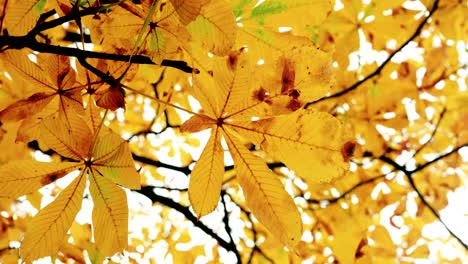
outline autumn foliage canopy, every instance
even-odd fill
[[[302,263],[412,263],[419,261],[466,263],[468,235],[461,224],[468,221],[467,197],[468,161],[467,2],[451,0],[400,0],[396,1],[352,0],[193,0],[88,1],[62,0],[0,0],[0,263],[31,262],[40,258],[59,263],[207,263]]]

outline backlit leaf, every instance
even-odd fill
[[[25,34],[32,29],[36,22],[39,17],[41,10],[40,5],[43,5],[43,1],[39,0],[30,0],[22,1],[18,0],[14,1],[8,1],[8,11],[6,14],[5,20],[7,24],[7,28],[9,32],[14,34],[21,35]]]
[[[238,139],[233,136],[231,131],[227,130],[225,137],[234,160],[237,174],[237,178],[241,186],[246,199],[247,204],[259,221],[263,224],[284,244],[293,247],[298,243],[302,234],[302,221],[299,212],[290,195],[284,190],[283,186],[276,175],[270,170],[262,160],[251,153]]]
[[[228,124],[237,131],[263,149],[285,163],[288,167],[296,171],[297,174],[313,182],[328,182],[333,179],[342,175],[347,171],[349,159],[353,152],[354,144],[350,140],[350,136],[346,133],[345,128],[338,120],[326,113],[311,111],[313,110],[300,110],[291,114],[278,116],[259,120],[248,123],[236,123]],[[296,157],[307,157],[307,162]]]
[[[64,118],[59,116],[52,116],[43,120],[41,127],[41,137],[48,146],[64,156],[77,160],[84,160],[89,150],[92,139],[92,136],[89,128],[81,117],[71,114],[66,121],[71,125],[68,127],[64,125]]]
[[[183,132],[190,132],[192,133],[201,131],[212,127],[216,124],[213,119],[203,115],[194,115],[182,125],[180,129],[182,133]]]
[[[131,189],[140,189],[140,178],[135,168],[134,162],[132,158],[130,150],[127,143],[119,136],[113,133],[109,133],[97,142],[92,151],[92,156],[94,159],[92,167],[94,171],[116,183]]]
[[[24,261],[29,262],[38,258],[45,256],[55,255],[63,241],[65,236],[81,206],[83,193],[85,188],[86,178],[83,171],[69,186],[62,191],[56,199],[43,209],[33,218],[29,224],[28,229],[20,248],[20,254]]]
[[[31,193],[48,184],[64,176],[68,173],[78,168],[80,164],[71,162],[53,163],[47,163],[30,160],[22,160],[18,161],[12,161],[0,167],[0,197],[7,197],[14,198]]]
[[[220,132],[218,127],[213,127],[211,136],[200,157],[190,175],[189,194],[190,201],[193,208],[198,217],[201,217],[213,211],[217,206],[221,190],[222,181],[224,173],[224,156],[222,147],[220,143]]]
[[[26,99],[18,101],[10,105],[6,108],[0,112],[0,120],[4,121],[18,121],[24,119],[33,115],[44,108],[48,104],[50,103],[53,98],[50,94],[40,93],[36,93]]]
[[[201,8],[209,2],[211,0],[197,0],[193,1],[187,0],[170,0],[180,19],[183,24],[187,24],[194,20],[200,13]]]
[[[99,249],[105,256],[111,256],[117,252],[121,252],[127,247],[128,225],[128,208],[126,195],[124,190],[117,186],[109,180],[95,172],[91,169],[90,180],[90,190],[94,203],[93,214],[94,238]]]

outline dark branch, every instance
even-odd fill
[[[416,173],[416,172],[420,171],[436,162],[445,158],[446,157],[451,155],[455,153],[459,150],[464,147],[468,147],[468,144],[464,144],[460,146],[455,148],[449,152],[445,153],[430,161],[421,165],[417,166],[417,168],[411,171],[408,171],[412,174]]]
[[[434,137],[437,132],[442,120],[445,115],[446,111],[446,108],[444,108],[439,115],[439,117],[437,121],[429,139],[423,144],[418,148],[409,160],[410,160],[416,156],[419,153],[432,141]]]
[[[140,189],[135,191],[144,195],[150,199],[154,203],[160,203],[173,209],[181,213],[190,221],[197,227],[216,240],[220,246],[224,248],[229,251],[233,252],[236,256],[236,257],[240,256],[238,251],[234,244],[226,241],[223,239],[211,229],[198,220],[196,216],[189,210],[189,208],[178,203],[169,198],[157,194],[152,190],[155,189],[151,186],[145,186]]]
[[[168,164],[155,160],[135,154],[132,154],[132,156],[135,161],[143,163],[148,165],[155,166],[159,168],[164,168],[172,170],[181,172],[187,175],[190,174],[191,171],[187,166],[183,167],[176,166]]]
[[[42,31],[56,27],[66,22],[76,20],[84,16],[91,15],[107,11],[113,4],[110,5],[90,8],[80,11],[77,9],[72,9],[72,11],[66,15],[50,21],[44,22],[44,21],[56,12],[53,10],[41,15],[35,27],[25,36],[14,36],[4,35],[0,36],[0,51],[5,47],[9,49],[19,49],[28,48],[34,51],[44,53],[48,53],[78,58],[80,60],[84,60],[88,58],[92,58],[126,62],[138,64],[151,64],[156,65],[149,57],[142,55],[128,55],[116,54],[83,50],[75,48],[65,47],[38,42],[36,38]],[[189,66],[186,61],[168,60],[163,60],[160,65],[175,68],[187,73],[199,73],[199,71]]]
[[[463,246],[465,250],[468,250],[468,245],[464,243],[464,241],[453,232],[448,226],[441,218],[438,212],[426,199],[415,183],[413,178],[413,174],[423,168],[456,152],[457,151],[452,151],[448,153],[443,155],[442,155],[435,159],[423,165],[412,171],[408,171],[405,167],[400,165],[388,157],[382,155],[379,159],[385,162],[404,173],[409,183],[412,188],[416,193],[421,201],[432,213],[436,218],[445,228],[453,238],[454,238]],[[459,149],[462,147],[467,146],[465,145],[455,149]]]
[[[383,179],[388,175],[395,172],[397,170],[393,170],[388,173],[382,174],[359,182],[341,194],[340,196],[332,198],[326,199],[308,199],[307,202],[313,204],[327,203],[328,202],[330,204],[335,203],[340,200],[347,197],[350,194],[358,188],[365,185],[375,182],[375,181]]]
[[[397,54],[419,35],[422,29],[429,19],[438,8],[439,0],[435,0],[431,9],[428,15],[421,22],[418,26],[414,33],[409,37],[409,39],[405,42],[394,52],[373,72],[367,76],[363,79],[355,83],[349,87],[341,91],[336,93],[306,104],[305,109],[311,105],[333,98],[339,97],[352,91],[358,88],[364,83],[375,76],[379,75],[383,69],[393,58]]]
[[[233,248],[237,248],[237,247],[232,236],[232,231],[229,222],[229,213],[227,210],[226,202],[225,197],[225,193],[226,192],[222,191],[221,196],[221,201],[223,205],[224,216],[223,217],[223,221],[225,228],[226,231],[230,239],[230,243]],[[238,263],[241,263],[241,257],[238,251],[233,252],[235,253],[238,260]]]

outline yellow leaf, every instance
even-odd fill
[[[320,212],[321,221],[325,222],[327,226],[329,226],[332,232],[333,239],[331,246],[335,255],[339,261],[339,263],[350,264],[354,263],[357,248],[364,236],[365,227],[361,227],[360,222],[349,212],[341,208],[339,204],[333,204]]]
[[[85,171],[82,171],[78,177],[66,188],[60,193],[57,199],[41,210],[32,220],[29,225],[23,241],[20,248],[20,254],[25,262],[29,262],[38,258],[46,256],[55,255],[63,241],[68,230],[81,207],[82,201],[82,197],[86,182]]]
[[[257,145],[262,147],[266,152],[275,156],[287,166],[296,171],[297,174],[313,182],[328,182],[335,178],[344,174],[348,169],[348,163],[349,159],[352,154],[354,145],[349,139],[343,125],[335,118],[327,113],[312,111],[314,110],[300,110],[288,115],[283,115],[259,120],[252,122],[234,122],[225,124],[234,129]],[[303,157],[307,157],[307,161],[304,161]]]
[[[376,247],[380,247],[375,251],[380,251],[382,255],[386,255],[391,254],[392,258],[396,253],[396,246],[393,241],[387,229],[381,225],[376,225],[370,236],[370,237],[375,243]],[[381,250],[384,249],[386,250]]]
[[[212,67],[207,74],[202,73],[196,76],[194,80],[194,84],[195,88],[194,93],[197,99],[199,99],[207,115],[212,118],[224,118],[234,116],[238,118],[246,117],[250,118],[252,115],[263,116],[266,112],[265,108],[266,104],[255,99],[254,92],[250,86],[251,74],[252,69],[249,64],[244,49],[238,51],[232,52],[226,57],[218,58],[214,59]]]
[[[188,26],[188,28],[193,38],[201,43],[203,47],[216,55],[220,55],[220,56],[228,54],[234,43],[236,35],[236,25],[235,18],[232,12],[230,4],[224,0],[215,0],[202,7],[200,16],[198,16],[196,20],[191,22]]]
[[[277,176],[268,168],[263,160],[253,154],[233,135],[233,131],[226,129],[225,137],[234,160],[238,180],[241,186],[246,199],[247,204],[259,221],[274,235],[284,244],[293,247],[299,242],[302,234],[302,222],[300,214],[292,198],[284,189]]]
[[[90,190],[94,203],[93,214],[94,238],[98,248],[104,255],[111,256],[117,252],[121,252],[128,246],[128,212],[127,199],[124,190],[117,186],[109,180],[93,171],[92,168],[90,178]]]
[[[309,45],[307,46],[294,46],[282,56],[278,62],[278,66],[281,73],[279,83],[276,87],[281,88],[281,94],[294,95],[290,94],[295,90],[299,92],[298,97],[299,97],[306,102],[312,102],[326,95],[332,84],[332,63],[331,56],[313,46]]]
[[[48,184],[64,176],[69,172],[78,168],[81,164],[72,162],[52,163],[46,163],[29,160],[12,161],[0,167],[0,197],[7,197],[14,198],[31,193]]]
[[[103,132],[108,132],[111,130],[100,130],[102,122],[102,120],[99,109],[94,103],[94,102],[90,97],[84,114],[84,115],[86,122],[92,133],[92,134],[96,134],[99,130],[99,136],[104,136]]]
[[[66,243],[60,246],[60,250],[61,254],[58,255],[58,259],[65,263],[70,260],[76,261],[75,262],[75,263],[82,264],[86,263],[83,253],[83,250],[75,245],[70,243]]]
[[[264,29],[266,24],[269,28],[290,27],[293,32],[298,35],[304,35],[304,29],[310,28],[317,25],[321,24],[325,18],[329,15],[332,6],[330,0],[293,0],[289,1],[273,0],[267,0],[262,2],[254,1],[242,1],[234,7],[236,15],[240,17],[240,22],[244,24],[246,27],[261,26],[260,28]]]
[[[93,170],[102,176],[109,178],[111,181],[131,189],[140,189],[140,178],[135,168],[134,162],[132,158],[131,152],[126,141],[124,141],[121,137],[114,133],[109,133],[100,139],[94,146],[92,152],[92,156],[94,159],[92,166]]]
[[[264,89],[264,99],[258,101],[266,101],[272,108],[272,113],[275,114],[289,113],[303,107],[308,102],[312,102],[325,96],[329,92],[334,80],[332,76],[332,61],[330,55],[318,49],[313,45],[301,42],[295,43],[292,38],[289,44],[289,49],[283,52],[278,61],[264,62],[275,68],[275,71],[263,73],[265,76],[265,80],[261,81],[260,88],[255,94],[258,98],[261,95],[259,91]]]
[[[215,209],[218,203],[221,189],[224,171],[224,160],[222,147],[220,143],[220,134],[219,127],[214,127],[210,138],[200,157],[190,175],[189,196],[192,207],[199,218],[209,213]]]
[[[421,258],[425,259],[429,257],[430,251],[428,247],[428,245],[424,244],[419,246],[410,253],[409,257],[416,258]]]

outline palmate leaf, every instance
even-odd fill
[[[51,148],[61,155],[70,158],[77,160],[85,160],[88,154],[91,143],[92,136],[91,132],[83,119],[79,116],[75,114],[70,114],[64,123],[65,119],[63,116],[51,116],[43,121],[41,127],[41,139]],[[66,126],[67,122],[70,126]]]
[[[67,231],[80,208],[87,172],[91,182],[90,187],[95,205],[93,214],[94,232],[97,245],[102,254],[109,256],[124,249],[127,245],[128,225],[128,210],[125,192],[115,184],[136,189],[140,188],[140,181],[127,142],[108,128],[103,126],[103,122],[94,106],[90,105],[85,113],[87,120],[75,113],[48,116],[41,124],[41,141],[61,155],[79,162],[43,163],[35,161],[21,161],[11,162],[0,167],[0,197],[16,197],[30,193],[74,170],[81,170],[79,177],[72,182],[65,190],[60,193],[57,199],[38,213],[31,222],[20,250],[21,257],[27,262],[45,256],[54,255],[62,243]]]
[[[40,65],[32,62],[24,51],[20,51],[12,50],[1,54],[2,59],[9,68],[9,72],[13,77],[27,80],[28,86],[31,86],[29,93],[34,93],[26,99],[17,101],[0,111],[0,121],[16,121],[23,120],[17,136],[17,140],[26,142],[35,139],[39,136],[38,127],[45,118],[51,115],[60,115],[64,116],[63,121],[66,127],[70,127],[68,115],[77,114],[83,114],[84,110],[80,93],[81,87],[72,87],[75,83],[75,74],[70,65],[70,59],[64,56],[45,54],[37,54],[37,60]]]
[[[27,98],[28,99],[19,100],[14,103],[10,105],[5,109],[0,112],[0,118],[3,122],[14,121],[18,121],[26,118],[32,116],[37,113],[37,111],[44,108],[51,102],[53,98],[50,94],[42,93],[36,93]]]
[[[218,169],[220,160],[214,158],[217,152],[215,138],[219,130],[226,140],[233,159],[237,177],[246,198],[246,202],[258,220],[285,245],[293,247],[299,242],[302,232],[301,218],[292,198],[284,189],[276,174],[269,169],[264,161],[250,152],[237,137],[241,135],[287,165],[302,177],[313,182],[328,181],[345,173],[354,145],[346,135],[343,124],[331,115],[310,110],[298,110],[301,106],[291,107],[291,103],[298,102],[299,95],[303,93],[305,99],[315,99],[325,94],[331,80],[329,68],[330,60],[323,52],[314,52],[310,49],[305,50],[314,56],[309,59],[301,61],[298,56],[291,59],[281,58],[277,68],[281,81],[270,81],[268,92],[251,77],[252,68],[244,48],[224,58],[213,59],[211,71],[194,77],[195,94],[203,108],[205,114],[192,117],[180,127],[182,131],[195,132],[212,127],[212,135],[190,177],[189,191],[190,199],[196,213],[200,216],[214,210],[217,200],[213,194],[209,194],[209,206],[201,206],[202,201],[207,202],[206,190],[210,184],[218,195],[223,171]],[[279,108],[284,108],[293,113],[276,116]],[[207,174],[201,180],[200,171],[202,167]],[[309,64],[315,59],[319,62],[315,65]],[[215,177],[215,173],[222,174]]]
[[[8,69],[9,74],[16,79],[21,79],[25,80],[28,85],[27,93],[33,93],[39,90],[43,90],[43,92],[49,92],[53,90],[53,86],[50,80],[39,65],[32,62],[28,57],[28,52],[21,50],[6,50],[0,54],[1,61]]]
[[[131,189],[140,189],[140,179],[135,167],[131,152],[126,141],[125,141],[118,135],[114,133],[108,133],[108,134],[98,140],[98,141],[94,146],[91,154],[93,161],[91,167],[94,171],[107,178],[113,182]]]
[[[203,6],[207,4],[211,0],[170,0],[174,8],[178,15],[181,22],[186,25],[190,23],[192,21],[199,15],[201,10]]]
[[[76,215],[81,207],[82,197],[86,183],[85,171],[82,171],[78,177],[66,188],[59,195],[54,201],[40,211],[32,220],[29,225],[23,241],[20,248],[20,254],[25,262],[29,262],[38,258],[46,256],[55,255],[63,241],[68,230],[74,220]]]
[[[5,18],[3,18],[7,25],[7,29],[10,34],[21,35],[25,34],[33,28],[39,17],[42,8],[45,1],[43,0],[12,0],[8,2],[8,12],[6,12]]]
[[[206,49],[216,55],[225,55],[229,53],[235,41],[236,35],[236,27],[235,18],[228,2],[224,0],[215,0],[217,1],[212,1],[202,7],[201,12],[197,19],[188,25],[188,29],[194,39],[200,43]]]

